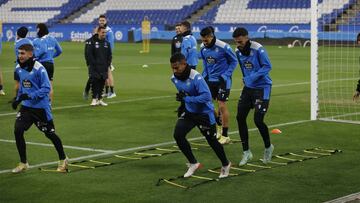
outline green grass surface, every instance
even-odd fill
[[[136,161],[130,161],[105,167],[62,174],[41,172],[35,168],[18,175],[7,173],[0,174],[0,202],[321,202],[359,191],[360,168],[358,151],[360,142],[358,125],[314,121],[281,126],[282,134],[270,136],[275,146],[275,154],[300,151],[310,147],[339,148],[343,153],[319,159],[307,161],[205,184],[188,190],[184,190],[165,184],[155,186],[159,178],[182,175],[186,170],[184,155],[179,153]],[[172,133],[177,118],[174,111],[178,104],[175,100],[176,89],[170,81],[171,73],[169,63],[169,44],[151,44],[151,54],[144,55],[139,54],[140,44],[116,44],[113,63],[116,68],[114,73],[117,97],[107,100],[110,106],[90,108],[90,101],[83,100],[82,93],[87,77],[83,53],[84,44],[79,43],[61,43],[64,52],[55,62],[54,97],[53,108],[56,130],[65,145],[108,150],[119,150],[173,141]],[[273,68],[271,74],[274,84],[269,112],[266,117],[266,124],[273,125],[308,120],[310,116],[310,48],[282,48],[267,46]],[[15,113],[7,103],[13,96],[13,44],[5,43],[3,52],[0,56],[0,63],[3,73],[7,95],[0,98],[0,139],[14,140],[13,129]],[[238,67],[233,74],[233,87],[228,104],[231,113],[230,124],[231,137],[238,139],[236,119],[236,107],[241,87],[241,72]],[[54,148],[32,145],[27,145],[29,163],[32,165],[56,161],[57,157]],[[15,144],[0,141],[0,171],[13,168],[19,160]],[[194,152],[196,156],[206,167],[197,174],[207,176],[206,169],[217,167],[220,163],[210,149],[201,149]],[[257,131],[250,131],[250,146],[256,159],[262,158],[263,148],[261,137]],[[226,153],[235,166],[241,159],[241,147],[239,143],[225,146]],[[50,143],[34,126],[26,133],[25,140],[38,143]],[[101,153],[71,149],[66,149],[67,155],[72,158]],[[195,129],[190,133],[189,138],[200,137],[199,131]],[[249,128],[254,128],[251,112],[248,122]],[[148,64],[149,68],[142,68],[142,64]]]

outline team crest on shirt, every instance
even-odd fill
[[[214,57],[210,56],[206,58],[207,63],[210,64],[215,64],[216,63],[216,59]]]
[[[245,68],[248,69],[252,69],[253,67],[252,63],[248,61],[245,61],[244,64]]]
[[[31,88],[32,86],[31,82],[28,80],[23,80],[22,82],[22,86],[25,88]]]

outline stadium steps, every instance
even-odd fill
[[[84,6],[67,17],[61,20],[60,23],[71,23],[72,21],[88,11],[91,10],[97,6],[101,3],[105,1],[106,0],[94,0],[88,4]],[[97,15],[96,18],[98,17]]]
[[[349,24],[350,19],[355,18],[357,15],[360,8],[360,0],[357,0],[357,1],[342,13],[335,19],[335,21],[328,25],[327,29],[325,30],[334,32],[338,31],[338,26],[344,24],[346,25]]]
[[[214,0],[210,2],[209,3],[198,10],[191,15],[187,20],[188,21],[191,23],[197,22],[200,18],[202,16],[214,7],[220,4],[221,2],[221,0]]]

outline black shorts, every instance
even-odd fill
[[[216,136],[216,131],[215,118],[213,113],[209,114],[203,113],[200,114],[196,113],[191,113],[187,111],[184,112],[178,119],[175,129],[176,132],[186,132],[183,134],[187,134],[190,130],[196,126],[201,131],[204,136],[210,135],[212,136]]]
[[[269,100],[262,99],[264,98],[264,89],[256,89],[245,87],[244,87],[241,94],[238,104],[238,107],[247,108],[251,108],[249,109],[255,108],[255,111],[258,112],[266,113],[268,109],[269,105]]]
[[[31,124],[35,124],[40,131],[45,132],[53,132],[55,131],[55,127],[53,121],[53,120],[48,121],[46,113],[44,109],[31,108],[29,107],[22,106],[19,111],[16,117],[15,128],[18,129],[24,129],[24,131],[26,131],[33,125]]]
[[[220,82],[207,82],[208,86],[210,90],[211,94],[213,100],[226,101],[228,101],[230,93],[230,89],[226,89],[226,90],[225,94],[224,99],[218,99],[218,95],[220,87]]]
[[[53,81],[54,71],[54,64],[49,62],[41,62],[41,63],[44,67],[46,70],[50,81]]]

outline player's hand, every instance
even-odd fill
[[[14,98],[12,102],[12,106],[13,110],[16,110],[18,105],[22,102],[18,100],[15,99],[17,98]]]
[[[183,91],[179,92],[176,94],[176,101],[183,102],[185,97],[186,97],[186,93]]]
[[[19,97],[19,101],[27,100],[31,99],[28,94],[24,93],[26,94],[21,94]]]

